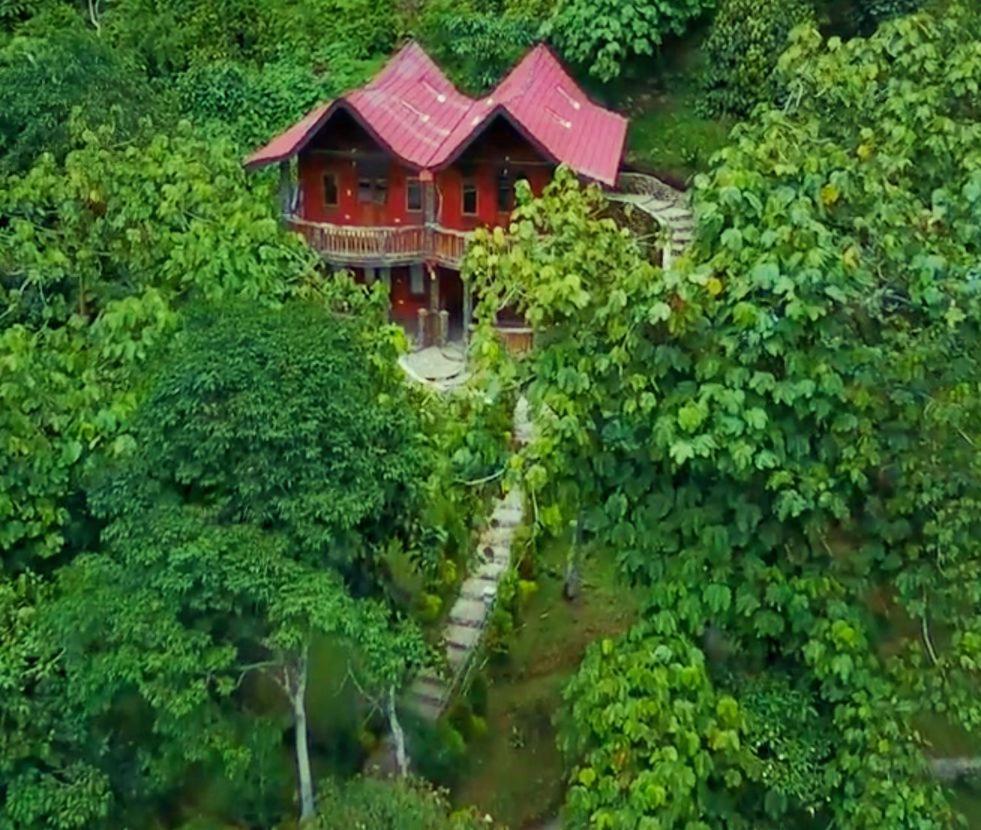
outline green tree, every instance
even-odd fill
[[[328,70],[351,59],[362,60],[389,51],[395,42],[397,17],[391,0],[300,0],[288,4],[267,0],[135,0],[117,0],[107,6],[103,28],[113,44],[138,55],[152,76],[173,76],[192,67],[224,61],[258,64],[288,58],[297,66],[320,64]]]
[[[400,780],[388,781],[366,778],[360,778],[341,783],[333,780],[324,781],[320,788],[317,825],[321,830],[349,830],[353,828],[371,828],[375,830],[474,830],[495,826],[490,822],[474,814],[472,810],[452,811],[446,797],[423,781]]]
[[[523,10],[511,11],[504,9],[443,0],[425,5],[415,26],[416,35],[441,66],[465,89],[479,94],[497,83],[519,58],[536,40],[541,21]]]
[[[670,0],[666,3],[655,0],[560,0],[553,17],[545,23],[542,32],[558,46],[566,58],[588,69],[589,73],[603,81],[610,81],[618,76],[630,60],[643,56],[651,56],[668,35],[680,36],[692,22],[714,6],[714,0]]]
[[[575,763],[564,817],[571,828],[606,827],[617,830],[643,826],[645,819],[655,816],[664,828],[759,827],[760,823],[733,823],[726,791],[736,789],[742,784],[746,750],[743,744],[744,719],[736,700],[713,690],[700,648],[679,638],[660,638],[640,626],[616,642],[606,638],[590,647],[577,674],[563,692],[569,708],[561,739],[562,747]]]
[[[22,574],[14,579],[0,573],[0,717],[0,826],[6,830],[27,830],[40,827],[83,828],[95,826],[108,815],[109,780],[94,762],[98,756],[94,742],[87,740],[85,720],[77,710],[67,706],[64,677],[60,669],[58,646],[48,635],[39,618],[51,598],[51,587],[36,577]]]
[[[742,664],[762,672],[783,664],[807,687],[834,730],[834,753],[822,765],[833,818],[844,827],[949,826],[953,819],[939,787],[927,780],[916,715],[934,713],[971,732],[977,729],[978,571],[978,350],[979,142],[977,111],[979,14],[956,6],[940,16],[920,15],[886,24],[869,40],[823,42],[810,30],[794,40],[781,64],[789,102],[738,129],[710,175],[697,181],[698,232],[693,252],[668,274],[646,273],[620,231],[596,218],[600,201],[563,176],[539,203],[520,208],[509,234],[484,235],[468,255],[467,270],[485,296],[484,321],[506,300],[539,329],[534,353],[510,371],[524,384],[536,415],[537,435],[525,458],[524,478],[544,520],[565,510],[573,490],[588,531],[615,553],[625,575],[650,586],[649,618],[656,631],[697,640],[719,635]],[[501,359],[488,331],[475,346],[484,360]]]
[[[774,101],[781,91],[773,76],[778,59],[788,43],[788,35],[795,26],[814,21],[813,8],[804,0],[722,0],[704,47],[703,89],[698,107],[709,116],[732,115],[746,117],[757,103]]]
[[[110,127],[88,132],[76,124],[73,149],[61,163],[47,154],[25,173],[0,180],[0,367],[0,428],[5,452],[0,458],[0,549],[7,564],[22,569],[36,553],[51,557],[63,551],[68,531],[70,551],[82,547],[77,475],[93,449],[112,444],[137,403],[141,369],[149,352],[174,329],[181,306],[190,299],[245,296],[258,303],[271,303],[314,286],[314,256],[297,237],[283,232],[264,186],[250,186],[228,143],[204,140],[183,124],[174,135],[126,140]]]
[[[126,129],[133,130],[140,115],[146,113],[151,95],[148,85],[134,62],[91,32],[79,29],[57,29],[46,37],[17,38],[0,47],[0,172],[25,171],[42,153],[49,152],[61,160],[72,146],[68,123],[74,110],[95,123],[109,120]]]
[[[69,711],[79,711],[104,743],[102,762],[116,798],[114,815],[136,820],[144,809],[181,791],[193,766],[231,780],[242,801],[231,810],[258,809],[249,793],[255,752],[246,733],[278,742],[277,712],[256,711],[245,680],[259,672],[280,687],[290,712],[302,818],[313,815],[313,788],[306,725],[308,654],[313,637],[338,638],[352,647],[347,669],[367,695],[381,699],[393,720],[395,695],[409,671],[425,660],[426,648],[413,624],[395,619],[384,599],[383,551],[408,526],[425,473],[417,422],[391,346],[383,344],[370,321],[342,317],[314,304],[300,303],[275,311],[237,304],[195,315],[174,343],[126,437],[124,451],[98,476],[89,493],[94,512],[104,523],[101,552],[81,555],[58,573],[58,594],[43,616],[52,641],[59,645]]]

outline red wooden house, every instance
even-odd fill
[[[526,178],[535,194],[541,192],[558,164],[567,164],[583,178],[609,187],[615,184],[623,150],[627,120],[591,102],[545,45],[534,47],[490,94],[476,101],[459,92],[417,43],[409,43],[364,87],[322,105],[245,159],[249,169],[280,163],[287,222],[305,236],[331,266],[351,268],[364,281],[384,280],[390,287],[393,319],[414,327],[423,308],[425,317],[446,310],[453,336],[467,331],[472,302],[458,274],[468,232],[481,225],[506,224],[514,202],[514,182]]]

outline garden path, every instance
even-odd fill
[[[405,706],[433,722],[443,713],[455,692],[464,681],[482,640],[496,598],[499,581],[511,565],[511,549],[514,533],[523,521],[523,492],[516,486],[495,502],[487,528],[482,532],[477,547],[477,565],[462,583],[460,593],[451,609],[443,630],[448,672],[441,674],[430,668],[423,670],[409,687]],[[520,445],[527,443],[532,434],[527,401],[521,397],[514,409],[514,440]]]
[[[606,194],[611,201],[633,205],[649,215],[670,233],[670,242],[664,258],[664,267],[668,267],[674,259],[680,256],[691,242],[694,231],[694,219],[688,194],[674,189],[652,176],[638,173],[622,173],[618,181],[618,190]]]

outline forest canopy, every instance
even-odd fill
[[[315,826],[463,830],[560,815],[565,828],[942,828],[978,825],[976,777],[981,765],[981,463],[981,13],[972,2],[900,0],[656,0],[0,0],[0,830]],[[363,83],[409,38],[417,39],[464,92],[482,95],[535,43],[546,42],[591,97],[632,120],[624,170],[654,175],[692,239],[669,263],[657,253],[671,230],[645,233],[631,206],[613,212],[604,190],[561,166],[543,191],[511,180],[518,205],[502,227],[475,230],[461,272],[476,307],[464,385],[448,395],[409,381],[401,366],[414,334],[391,322],[387,286],[334,269],[282,221],[272,172],[246,172],[242,157],[324,101]],[[483,652],[436,724],[404,705],[414,679],[448,674],[442,631],[457,600],[490,603]],[[494,504],[521,515],[512,560],[491,593],[463,596],[463,582],[496,554],[476,541],[500,527]],[[518,353],[503,347],[498,321],[521,319],[531,345]],[[386,753],[399,760],[394,781],[362,775]]]

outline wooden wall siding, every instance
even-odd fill
[[[407,210],[407,180],[419,176],[415,172],[391,160],[366,132],[347,115],[334,118],[299,157],[300,218],[306,221],[345,226],[388,228],[423,225],[424,212]],[[505,169],[512,177],[519,172],[528,179],[535,193],[540,193],[555,170],[504,119],[498,119],[482,134],[452,166],[435,174],[436,224],[447,230],[469,231],[481,226],[507,225],[510,211],[498,209],[498,176]],[[387,174],[387,194],[384,205],[359,200],[360,161],[374,162]],[[437,261],[449,265],[457,265],[464,243],[451,237],[437,241]],[[477,211],[475,215],[463,214],[463,185],[466,178],[477,184]],[[326,205],[323,178],[328,173],[334,174],[339,199],[336,206]]]
[[[436,173],[437,194],[437,221],[444,227],[471,230],[481,226],[508,225],[510,210],[498,211],[498,174],[505,169],[510,175],[521,173],[527,178],[535,194],[539,195],[554,173],[554,166],[543,159],[535,149],[503,118],[499,118],[486,129],[448,169]],[[476,216],[467,216],[462,213],[462,189],[465,173],[476,180],[478,188],[478,211]]]

